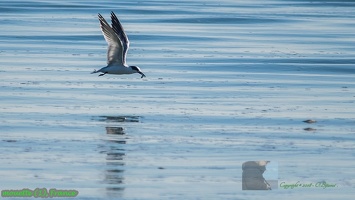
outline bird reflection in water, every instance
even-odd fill
[[[120,122],[139,122],[140,117],[138,116],[98,116],[100,117],[96,117],[92,118],[95,119],[99,121],[104,121],[109,123]]]
[[[106,190],[108,196],[122,196],[124,189],[124,170],[125,164],[124,159],[125,155],[125,149],[123,145],[126,144],[126,141],[124,129],[121,127],[108,126],[110,127],[106,127],[107,139],[106,152],[106,168],[104,177],[104,181],[107,185]]]
[[[106,132],[105,143],[103,147],[105,149],[101,153],[106,155],[106,166],[104,172],[104,182],[106,186],[106,195],[109,197],[122,197],[125,188],[124,185],[125,160],[126,154],[125,145],[127,141],[127,138],[125,130],[122,126],[125,123],[132,123],[139,122],[140,117],[136,116],[101,116],[92,118],[95,120],[107,123]]]

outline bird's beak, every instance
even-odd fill
[[[140,72],[137,72],[142,75],[141,78],[146,77],[144,73]]]

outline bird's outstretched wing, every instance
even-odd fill
[[[111,12],[111,15],[112,27],[115,32],[120,40],[123,46],[123,62],[126,63],[126,57],[129,46],[130,43],[128,38],[120,22],[114,12]]]
[[[121,39],[125,36],[125,34],[117,18],[112,11],[111,16],[112,20],[115,18],[115,23],[113,20],[112,22],[112,26],[117,28],[112,28],[102,16],[101,14],[97,14],[99,19],[102,32],[105,39],[108,44],[107,59],[107,65],[111,65],[115,63],[119,63],[125,65],[125,55],[128,49],[129,43],[128,41],[128,43]],[[128,40],[127,35],[126,38],[127,42]]]

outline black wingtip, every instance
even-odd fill
[[[113,11],[111,11],[111,18],[117,19],[117,17]]]

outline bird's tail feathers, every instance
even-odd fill
[[[95,70],[90,73],[92,74],[100,72],[99,71],[98,72],[95,68]]]

